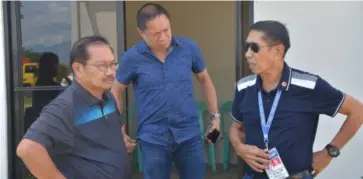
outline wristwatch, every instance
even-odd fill
[[[328,144],[325,148],[327,149],[328,153],[330,156],[335,158],[339,156],[340,154],[340,152],[338,148],[330,144]]]
[[[210,117],[211,120],[215,118],[220,118],[222,116],[218,113],[214,113],[216,114],[211,114]]]

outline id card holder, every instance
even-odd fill
[[[270,165],[266,171],[267,175],[268,175],[269,179],[285,179],[290,176],[289,175],[284,165],[276,148],[272,148],[268,152],[271,157]]]

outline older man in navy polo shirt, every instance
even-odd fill
[[[245,51],[249,66],[254,74],[241,79],[237,83],[233,105],[232,114],[234,121],[230,130],[231,142],[237,154],[247,163],[244,178],[269,178],[273,179],[296,178],[310,179],[320,173],[331,161],[335,157],[339,156],[339,150],[350,140],[361,125],[363,120],[362,104],[352,97],[331,86],[327,81],[316,75],[290,67],[284,62],[284,58],[290,46],[289,36],[286,27],[277,21],[260,21],[251,26],[245,45]],[[313,154],[313,146],[320,113],[334,117],[338,112],[349,116],[334,139],[320,151]]]
[[[17,154],[22,160],[35,178],[46,179],[131,179],[131,173],[123,135],[121,131],[122,124],[119,111],[117,110],[115,101],[112,94],[106,90],[111,88],[114,82],[117,64],[111,48],[107,40],[100,36],[88,36],[80,39],[73,45],[71,52],[71,66],[75,79],[72,83],[72,85],[44,107],[39,117],[31,126],[17,147]]]
[[[158,4],[148,3],[140,8],[137,17],[139,34],[145,39],[131,48],[124,55],[122,61],[117,71],[117,82],[112,90],[120,109],[122,104],[120,96],[130,82],[134,83],[133,84],[136,101],[136,107],[138,130],[138,135],[143,156],[144,170],[144,179],[169,179],[171,170],[172,162],[174,162],[176,167],[179,171],[181,179],[205,179],[205,168],[203,147],[197,113],[197,108],[193,94],[193,87],[192,74],[194,73],[201,84],[211,118],[211,124],[210,131],[215,129],[219,131],[219,125],[220,121],[219,117],[215,90],[211,80],[206,70],[206,66],[200,50],[195,42],[186,38],[172,36],[168,12]],[[132,143],[125,145],[132,146]]]

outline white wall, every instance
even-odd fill
[[[6,90],[6,82],[5,75],[6,77],[5,71],[6,73],[5,66],[5,62],[4,41],[4,30],[3,23],[0,23],[0,73],[1,71],[0,78],[0,86],[2,87],[0,91],[0,115],[1,113],[0,120],[0,172],[0,178],[4,178],[4,179],[8,178],[8,165],[7,167],[8,162],[7,149],[8,149],[7,140],[7,111]],[[4,8],[0,8],[0,22],[3,22],[3,9]],[[2,1],[1,3],[1,7],[2,7]]]
[[[254,11],[255,21],[271,19],[272,20],[278,20],[286,24],[289,29],[292,47],[288,53],[286,61],[293,67],[308,71],[320,75],[327,80],[334,86],[355,97],[363,102],[363,84],[361,77],[363,74],[363,51],[363,2],[254,2]],[[323,179],[334,179],[338,178],[357,179],[363,177],[363,171],[362,167],[363,155],[361,154],[363,146],[363,130],[361,129],[356,135],[344,148],[341,152],[341,156],[333,160],[331,164],[316,178]],[[321,149],[328,143],[329,143],[338,131],[345,118],[344,116],[339,115],[333,119],[323,116],[321,118],[318,129],[317,137],[314,148],[315,151]]]

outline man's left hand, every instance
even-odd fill
[[[213,118],[211,121],[211,125],[208,132],[209,133],[213,132],[215,130],[220,131],[220,118]],[[213,143],[208,139],[207,139],[209,143]]]
[[[126,147],[128,153],[132,153],[135,149],[137,144],[137,142],[129,137],[126,132],[125,125],[123,125],[121,129],[123,136]]]
[[[330,163],[332,159],[333,158],[329,155],[327,150],[325,149],[322,150],[318,152],[315,152],[313,155],[313,165],[312,163],[313,169],[313,173],[314,177],[316,176],[327,167]]]

